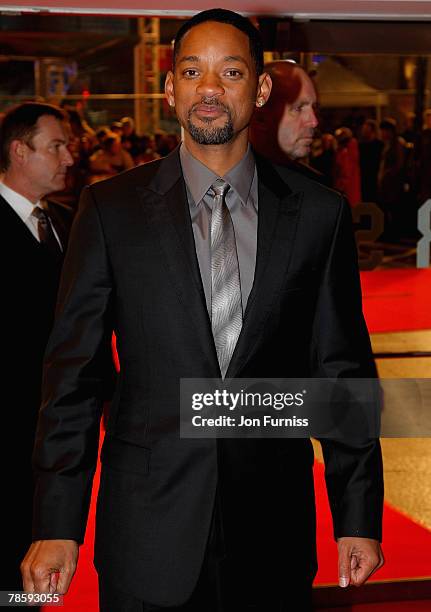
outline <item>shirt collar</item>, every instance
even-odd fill
[[[24,222],[30,218],[35,206],[42,207],[39,200],[35,205],[29,200],[25,197],[9,187],[4,182],[0,181],[0,193]]]
[[[188,189],[192,197],[194,204],[198,206],[209,189],[218,177],[214,172],[197,159],[189,152],[183,142],[180,147],[180,159],[185,181]],[[247,151],[240,161],[222,177],[231,187],[236,193],[240,199],[243,205],[247,205],[249,195],[255,172],[255,160],[250,145],[248,145]]]

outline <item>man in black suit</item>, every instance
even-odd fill
[[[111,332],[115,329],[122,372],[111,407],[102,454],[102,470],[97,512],[95,562],[99,574],[101,610],[111,611],[169,609],[205,612],[213,610],[308,610],[316,566],[312,447],[309,440],[227,440],[179,438],[179,395],[181,378],[340,377],[369,377],[375,374],[366,327],[362,315],[356,257],[348,207],[339,195],[289,169],[280,169],[253,155],[248,143],[248,128],[253,109],[267,103],[272,82],[263,69],[263,53],[258,33],[246,18],[217,8],[197,15],[181,27],[175,42],[173,71],[167,75],[166,92],[184,130],[184,142],[169,156],[86,188],[73,230],[62,279],[56,322],[47,353],[44,388],[35,453],[37,479],[33,542],[22,565],[25,590],[66,592],[76,567],[78,547],[83,540],[97,452],[101,408],[102,356],[108,349]],[[327,478],[339,548],[341,585],[360,584],[381,564],[382,469],[379,443],[371,439],[355,443],[324,441]]]
[[[0,185],[0,223],[2,238],[0,246],[2,266],[2,377],[8,390],[2,413],[2,480],[4,524],[2,543],[7,565],[2,569],[0,590],[22,589],[19,567],[31,534],[32,478],[31,460],[40,396],[43,355],[52,325],[61,265],[71,219],[70,211],[63,206],[44,200],[45,196],[64,187],[67,168],[73,163],[67,147],[66,117],[60,109],[46,104],[26,103],[12,109],[3,117],[0,136],[0,158],[3,175]]]
[[[272,89],[269,101],[254,113],[250,127],[250,141],[255,151],[276,165],[288,166],[310,178],[331,186],[332,167],[325,175],[303,161],[309,156],[318,121],[317,116],[317,94],[313,81],[302,67],[288,60],[278,60],[265,64],[265,71],[270,75],[272,83]]]
[[[314,84],[311,79],[302,67],[288,60],[279,60],[265,64],[265,70],[271,77],[273,87],[269,101],[255,112],[251,123],[250,140],[257,151],[275,164],[286,165],[293,160],[300,160],[306,158],[309,154],[318,120],[316,114],[317,96]]]

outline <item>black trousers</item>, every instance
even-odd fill
[[[178,612],[311,612],[312,576],[290,576],[288,571],[277,584],[271,579],[273,571],[252,576],[244,566],[244,555],[241,550],[234,554],[226,552],[220,506],[220,496],[217,495],[211,527],[205,555],[198,582],[189,600],[184,605],[173,607],[162,607],[138,599],[122,590],[105,579],[103,574],[99,574],[99,599],[101,612],[151,612],[155,611]],[[258,559],[258,566],[267,567],[277,563],[277,559]]]
[[[140,600],[104,581],[103,576],[99,576],[99,596],[101,612],[153,612],[157,611],[174,612],[312,612],[311,593],[311,584],[295,585],[294,593],[281,597],[268,592],[265,597],[264,591],[254,602],[242,597],[230,584],[231,579],[223,580],[223,571],[215,565],[208,564],[203,566],[197,585],[189,601],[180,606],[172,607],[162,607]]]
[[[189,601],[179,607],[164,608],[140,601],[121,592],[121,585],[111,585],[99,575],[100,593],[101,612],[150,612],[154,610],[167,610],[181,612],[311,612],[312,581],[317,571],[312,451],[307,440],[289,440],[289,444],[276,444],[274,440],[220,439],[218,443],[218,482],[210,531],[203,563],[198,581]]]

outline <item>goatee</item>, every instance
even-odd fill
[[[215,127],[210,124],[215,120],[210,117],[201,118],[201,121],[209,125],[206,127],[197,127],[192,121],[192,115],[195,109],[195,106],[188,112],[187,124],[188,130],[192,138],[197,144],[208,145],[221,145],[230,142],[234,136],[234,128],[231,115],[229,109],[210,98],[201,100],[201,104],[216,105],[222,107],[225,112],[226,112],[227,118],[225,125],[221,127]]]
[[[231,141],[234,135],[233,123],[229,121],[222,127],[198,127],[188,120],[188,130],[191,136],[196,143],[204,145],[218,145],[225,144]]]

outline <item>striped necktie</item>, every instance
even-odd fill
[[[40,206],[35,206],[31,214],[38,219],[38,232],[40,243],[48,250],[50,254],[57,258],[61,258],[62,254],[60,245],[54,234],[49,218],[45,211]]]
[[[213,194],[211,221],[211,273],[212,289],[211,312],[212,330],[220,368],[223,378],[226,373],[242,327],[242,306],[239,267],[234,230],[230,213],[225,201],[226,194],[229,189],[230,185],[221,179],[217,180],[211,187]]]

